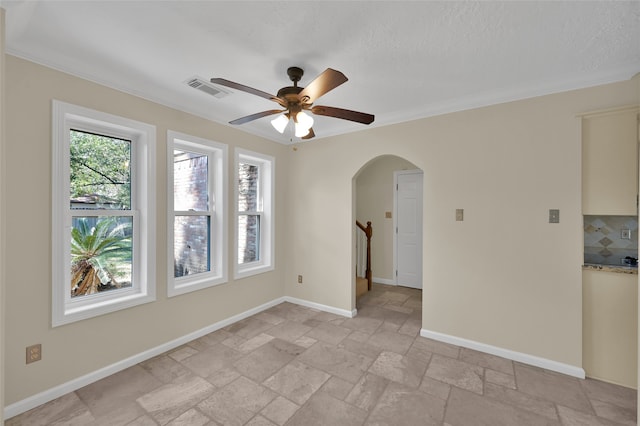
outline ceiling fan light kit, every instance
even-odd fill
[[[289,123],[289,119],[284,115],[286,114],[282,114],[277,117],[271,121],[272,126],[280,133],[282,134]]]
[[[287,127],[290,121],[294,121],[295,136],[301,138],[309,134],[314,122],[313,117],[301,111],[294,114],[287,112],[277,116],[275,119],[271,120],[272,125],[279,133],[283,134]],[[293,120],[289,119],[293,116]]]
[[[341,72],[328,68],[304,88],[297,85],[305,72],[299,67],[289,67],[287,73],[294,86],[281,87],[276,96],[250,87],[221,78],[212,78],[211,83],[246,92],[269,100],[279,104],[284,110],[269,110],[253,114],[230,121],[230,124],[238,125],[271,115],[281,114],[270,122],[278,132],[283,133],[290,121],[294,121],[295,136],[302,139],[312,139],[315,135],[312,127],[314,122],[313,117],[305,111],[315,114],[357,122],[367,125],[374,121],[374,116],[370,114],[333,107],[325,106],[313,106],[313,102],[323,95],[347,81],[347,77]]]
[[[295,127],[295,137],[302,137],[308,134],[310,129],[313,125],[314,121],[312,117],[303,111],[299,111],[296,115],[294,119]]]

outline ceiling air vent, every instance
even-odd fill
[[[214,85],[199,77],[192,77],[184,82],[191,87],[192,87],[208,94],[217,98],[222,98],[228,96],[230,93]]]

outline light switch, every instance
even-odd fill
[[[386,211],[385,214],[385,218],[392,218],[392,212],[390,211]]]
[[[464,219],[464,209],[456,209],[456,221],[463,221]]]
[[[550,209],[549,212],[549,223],[559,223],[559,209]]]
[[[621,239],[631,239],[631,230],[629,229],[622,229],[621,232]]]

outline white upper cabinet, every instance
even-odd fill
[[[640,110],[638,106],[634,106],[581,115],[582,151],[582,209],[584,215],[637,215],[638,175],[638,114]]]

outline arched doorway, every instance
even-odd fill
[[[397,202],[397,178],[398,172],[407,174],[409,170],[419,170],[417,166],[406,159],[393,155],[382,155],[372,159],[362,166],[353,177],[353,217],[361,223],[372,222],[373,234],[371,241],[372,274],[373,282],[378,284],[395,286],[398,282],[396,276],[398,264],[396,240],[396,229],[398,225],[396,212]],[[357,235],[354,230],[353,256],[354,268],[357,272]],[[352,302],[353,309],[357,306],[356,289],[356,280],[354,279]],[[416,257],[421,269],[422,259],[421,254]],[[420,254],[422,245],[421,241],[422,233],[420,226]],[[422,221],[420,205],[420,225]]]

